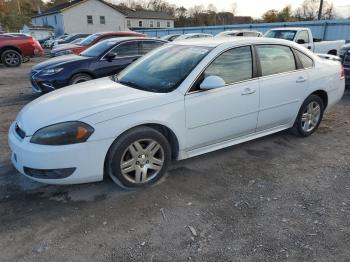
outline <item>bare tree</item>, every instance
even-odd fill
[[[232,2],[231,5],[231,11],[233,15],[236,15],[237,11],[237,3],[236,2]]]

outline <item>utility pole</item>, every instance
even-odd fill
[[[325,1],[321,0],[320,1],[320,3],[318,15],[318,20],[321,20],[322,18],[323,3]]]

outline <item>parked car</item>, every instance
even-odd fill
[[[75,40],[79,38],[85,38],[89,36],[91,34],[72,34],[70,35],[64,39],[58,39],[53,42],[53,47],[54,47],[61,44],[71,43]]]
[[[43,55],[43,50],[40,45],[35,39],[30,36],[22,35],[24,36],[4,35],[0,35],[0,62],[4,64],[5,66],[10,67],[16,67],[21,65],[23,58],[28,57],[39,56]]]
[[[79,55],[72,54],[53,58],[34,66],[31,72],[31,80],[34,93],[45,93],[69,85],[79,83],[93,79],[116,74],[137,59],[151,50],[164,44],[166,41],[150,38],[136,37],[126,37],[124,38],[115,38],[102,41],[84,51]]]
[[[53,49],[61,48],[69,46],[72,44],[77,44],[77,45],[85,39],[86,38],[78,38],[69,43],[63,44],[59,44],[53,47]]]
[[[169,34],[171,35],[166,35],[161,37],[160,39],[171,42],[173,41],[181,35],[182,34]]]
[[[67,46],[63,48],[57,48],[53,50],[52,49],[49,56],[53,57],[70,54],[79,54],[88,48],[101,41],[104,40],[117,37],[130,37],[135,36],[142,37],[145,35],[143,34],[131,31],[126,31],[124,32],[110,32],[98,33],[91,35],[78,44],[74,44]]]
[[[229,30],[227,31],[223,31],[214,36],[217,37],[235,37],[239,36],[250,37],[261,37],[264,35],[260,32],[251,30]]]
[[[61,89],[36,99],[23,108],[9,129],[9,142],[12,153],[12,162],[19,172],[36,181],[54,184],[67,184],[99,181],[109,175],[117,184],[128,188],[143,187],[158,181],[165,173],[171,159],[184,159],[271,134],[289,128],[302,137],[307,137],[317,130],[324,112],[340,100],[344,92],[344,73],[340,62],[321,58],[299,45],[290,41],[264,38],[207,38],[170,43],[154,50],[131,65],[114,77],[98,79]]]
[[[345,73],[345,79],[347,88],[350,88],[350,48],[349,48],[344,55],[343,62]]]
[[[184,34],[177,37],[174,41],[182,40],[186,39],[203,38],[213,37],[214,36],[210,34],[200,33],[190,33],[188,34]]]
[[[340,50],[339,54],[339,58],[340,56],[342,60],[344,59],[346,54],[350,49],[350,43],[346,43],[348,44],[343,45]]]
[[[65,35],[62,35],[58,37],[50,39],[44,42],[43,47],[46,48],[52,48],[55,41],[61,39],[65,39],[69,37],[69,35],[67,34],[63,34]]]
[[[277,28],[269,30],[264,36],[271,38],[279,38],[288,40],[293,41],[297,43],[302,45],[310,50],[315,53],[338,55],[342,46],[345,44],[345,40],[327,41],[322,41],[319,39],[314,39],[311,30],[308,28],[299,28],[291,27],[289,28]]]
[[[53,36],[49,36],[47,37],[46,37],[42,39],[38,40],[38,42],[42,45],[40,46],[44,47],[44,44],[46,41],[54,39],[54,37]]]

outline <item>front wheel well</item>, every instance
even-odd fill
[[[22,55],[22,51],[18,48],[14,46],[5,46],[1,48],[0,51],[0,55],[5,51],[9,50],[13,50],[17,52]]]
[[[328,54],[333,55],[337,55],[337,50],[333,49],[329,51]]]
[[[323,90],[318,90],[314,92],[311,94],[319,96],[322,100],[324,104],[324,108],[326,108],[328,104],[328,96],[327,92],[326,92]]]

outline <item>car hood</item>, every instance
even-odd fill
[[[51,53],[52,52],[57,52],[69,49],[74,49],[80,47],[79,45],[73,44],[67,44],[64,46],[57,46],[56,48],[52,49]]]
[[[89,57],[79,56],[80,55],[70,54],[72,55],[67,55],[55,57],[47,60],[34,66],[33,66],[32,70],[41,70],[45,68],[50,68],[66,64],[71,62],[78,61],[88,60],[94,58]]]
[[[25,131],[27,136],[31,136],[39,129],[52,124],[68,121],[76,121],[109,110],[113,110],[113,114],[105,114],[107,119],[98,118],[98,120],[89,122],[85,119],[87,123],[92,124],[133,113],[153,107],[163,105],[174,101],[175,96],[169,95],[166,93],[157,93],[144,91],[128,87],[115,82],[107,77],[66,87],[52,92],[42,96],[28,104],[21,110],[17,117],[16,121]]]

